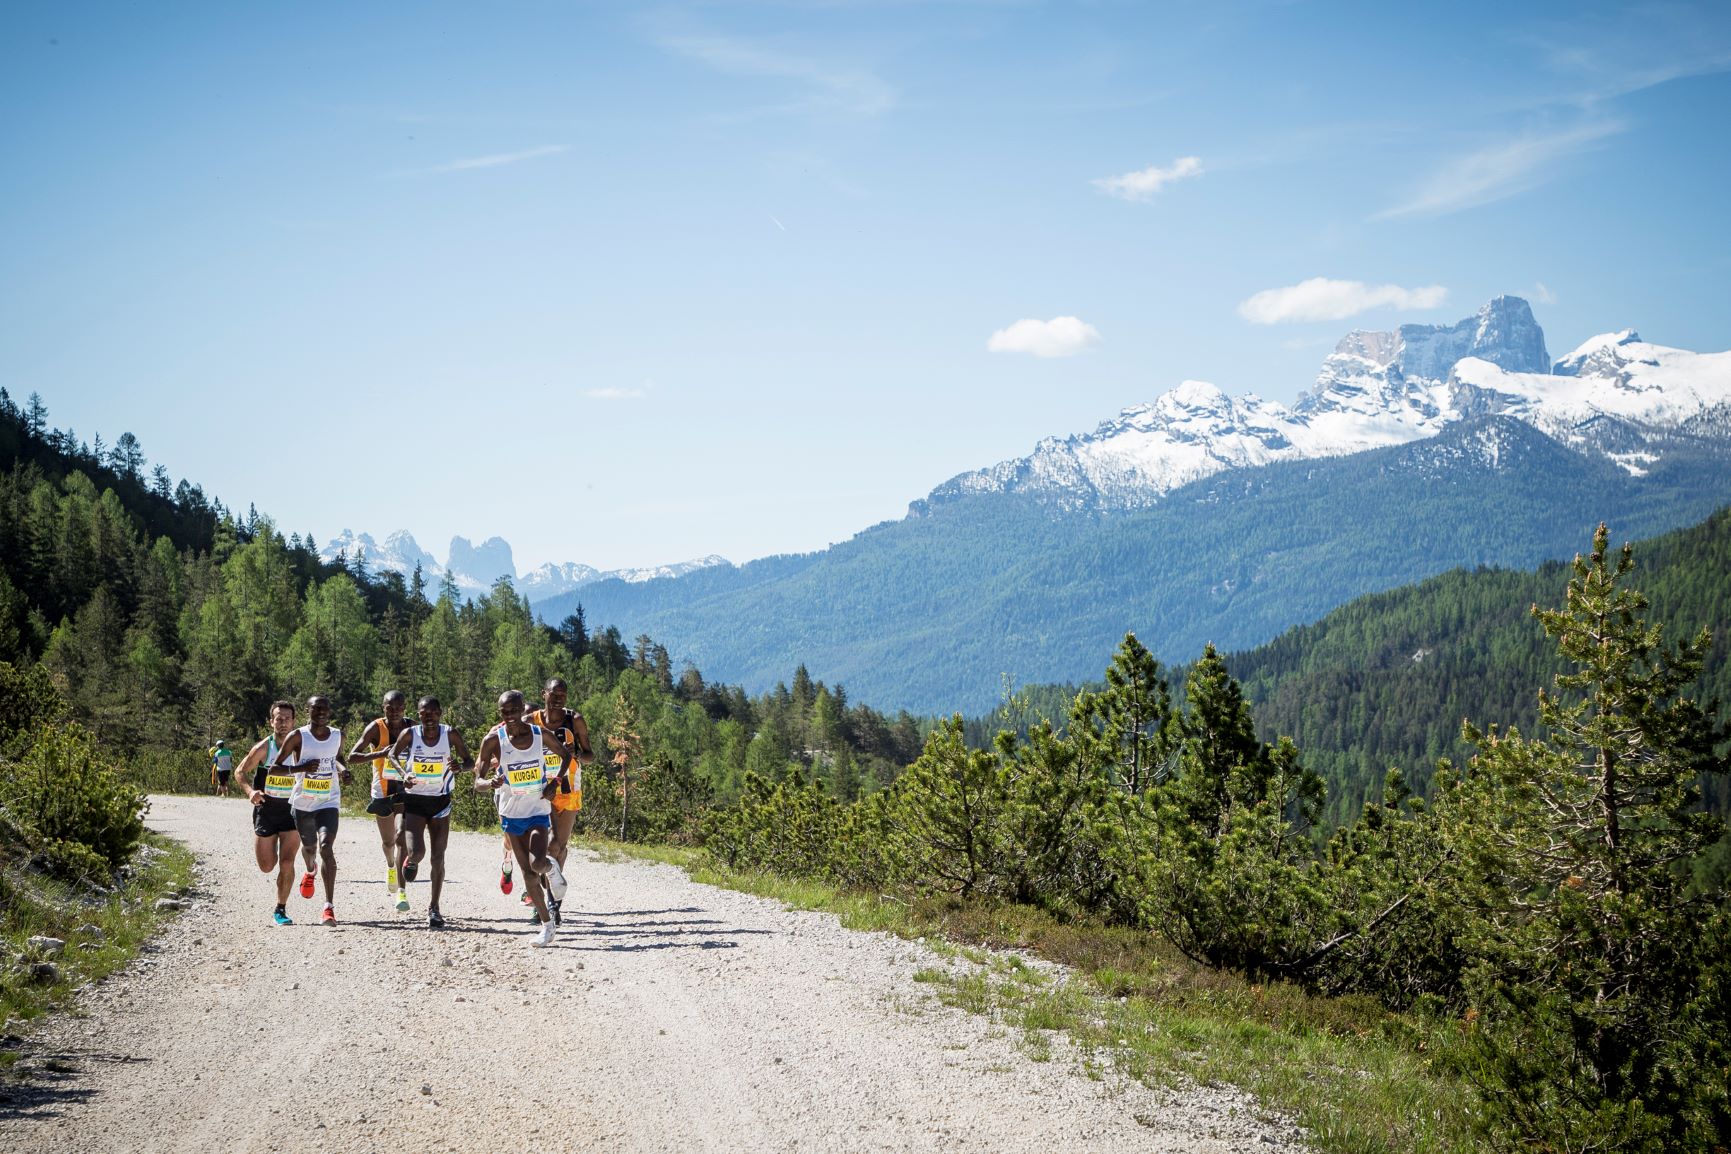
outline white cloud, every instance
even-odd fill
[[[1112,177],[1096,179],[1092,183],[1108,194],[1134,202],[1149,202],[1166,184],[1200,175],[1205,171],[1198,157],[1180,157],[1167,167],[1151,166],[1145,169]]]
[[[1446,298],[1447,289],[1437,285],[1409,289],[1394,285],[1373,286],[1358,282],[1316,277],[1292,286],[1261,291],[1241,303],[1238,308],[1240,315],[1255,324],[1297,323],[1340,320],[1378,307],[1394,307],[1400,309],[1428,309],[1440,306]]]
[[[1559,160],[1594,147],[1607,138],[1625,131],[1625,122],[1605,119],[1559,132],[1528,134],[1498,143],[1453,160],[1437,170],[1411,198],[1378,214],[1374,219],[1443,215],[1490,203],[1530,189],[1554,174]]]
[[[587,399],[600,400],[628,400],[641,399],[647,396],[647,390],[639,388],[602,387],[585,390],[584,395]]]
[[[1553,292],[1542,282],[1535,282],[1534,298],[1538,303],[1547,305],[1555,303],[1556,298]]]
[[[1069,356],[1085,351],[1100,342],[1102,336],[1095,327],[1073,316],[1062,316],[1050,320],[1022,319],[992,334],[987,345],[989,351],[1023,353],[1045,358]]]
[[[567,151],[567,145],[547,145],[511,153],[489,155],[462,159],[422,170],[427,173],[444,173],[504,166],[527,160],[561,153]]]

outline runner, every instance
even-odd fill
[[[220,797],[229,796],[230,779],[233,771],[232,752],[227,748],[226,739],[219,739],[219,743],[211,749],[213,781],[216,787],[216,795]]]
[[[334,926],[334,888],[337,870],[334,845],[339,823],[341,785],[353,778],[341,750],[342,731],[330,726],[331,704],[322,694],[308,698],[309,724],[294,731],[284,740],[273,764],[279,769],[291,768],[296,778],[290,801],[301,840],[301,855],[307,871],[299,883],[302,897],[312,898],[314,888],[315,847],[320,860],[325,900],[320,922]]]
[[[389,751],[392,759],[400,762],[406,757],[405,791],[403,795],[404,824],[409,845],[399,860],[399,870],[408,878],[426,853],[429,831],[431,844],[429,927],[437,930],[445,925],[440,909],[451,814],[455,759],[467,770],[475,768],[461,734],[442,723],[442,705],[436,697],[426,695],[416,704],[420,725],[403,730]],[[408,910],[407,891],[399,895],[397,910]]]
[[[399,882],[398,861],[403,852],[404,838],[396,816],[403,808],[401,770],[387,754],[406,727],[406,695],[400,690],[393,689],[385,694],[382,702],[383,715],[369,723],[348,756],[350,762],[363,760],[371,762],[370,799],[365,811],[374,816],[386,865],[386,898],[396,895],[398,909],[408,909],[406,884],[414,879],[412,871]]]
[[[547,855],[552,795],[558,790],[557,777],[549,777],[543,752],[550,750],[559,756],[561,773],[571,765],[571,753],[559,738],[523,720],[525,701],[520,690],[507,690],[498,700],[501,723],[484,738],[480,751],[474,785],[477,792],[494,791],[502,827],[525,878],[540,927],[534,946],[551,946],[556,931],[543,897],[543,877],[551,897],[561,901],[567,889],[558,863]]]
[[[293,863],[300,846],[300,837],[289,801],[295,782],[293,775],[273,771],[280,745],[294,731],[295,707],[291,701],[279,700],[272,705],[268,715],[271,733],[252,747],[238,768],[238,777],[252,804],[256,859],[262,873],[278,869],[276,903],[272,918],[277,925],[291,925],[293,920],[286,914],[286,905],[293,882]],[[254,789],[254,772],[263,766],[263,781]]]
[[[594,761],[586,724],[581,714],[566,707],[568,689],[564,680],[554,677],[544,685],[544,707],[529,714],[527,721],[553,733],[571,750],[573,763],[568,773],[559,777],[559,790],[552,796],[551,831],[549,854],[558,862],[561,872],[565,873],[569,840],[582,804],[582,766]],[[557,773],[558,757],[549,750],[544,753],[550,773]],[[558,924],[561,917],[561,901],[553,900],[551,906],[554,923]]]

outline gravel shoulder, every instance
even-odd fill
[[[526,909],[497,891],[499,839],[484,834],[452,834],[441,932],[425,927],[426,884],[411,886],[412,912],[399,915],[387,901],[374,826],[345,816],[340,830],[336,928],[314,924],[320,902],[291,897],[292,928],[270,925],[271,884],[255,867],[245,801],[154,797],[148,825],[191,846],[199,860],[199,891],[192,907],[125,973],[83,992],[78,1009],[45,1023],[30,1041],[47,1070],[0,1102],[0,1150],[33,1151],[270,1151],[588,1149],[628,1151],[1297,1151],[1292,1125],[1262,1120],[1244,1095],[1215,1087],[1174,1094],[1087,1075],[1060,1045],[1049,1062],[1035,1061],[991,1019],[941,1005],[914,971],[945,962],[921,944],[843,929],[834,917],[695,883],[671,866],[573,854],[564,925],[553,949],[530,949]]]

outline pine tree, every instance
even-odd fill
[[[1507,1145],[1529,1143],[1552,1149],[1707,1150],[1731,1123],[1726,1060],[1731,1034],[1726,1002],[1726,892],[1691,892],[1684,866],[1718,839],[1724,824],[1698,810],[1697,782],[1704,772],[1725,773],[1724,734],[1684,691],[1695,681],[1711,639],[1706,631],[1671,648],[1643,616],[1648,601],[1625,583],[1634,563],[1629,546],[1613,562],[1601,524],[1588,557],[1576,557],[1563,609],[1533,611],[1571,668],[1538,698],[1543,737],[1465,728],[1478,753],[1439,803],[1460,858],[1455,887],[1470,915],[1462,940],[1472,958],[1467,990],[1480,1015],[1471,1074],[1485,1086],[1492,1137]]]

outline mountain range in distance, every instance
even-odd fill
[[[1028,456],[960,474],[910,504],[907,517],[873,526],[827,549],[733,565],[716,556],[666,567],[605,573],[574,563],[515,574],[506,542],[453,540],[447,567],[463,592],[479,593],[507,574],[549,622],[583,605],[589,623],[650,635],[709,677],[764,690],[798,665],[878,707],[932,713],[991,709],[1006,675],[1016,682],[1079,682],[1097,675],[1126,631],[1133,631],[1165,661],[1191,661],[1207,641],[1226,649],[1248,649],[1351,600],[1463,566],[1527,567],[1577,552],[1603,519],[1625,540],[1695,523],[1731,499],[1731,353],[1697,353],[1647,342],[1631,329],[1604,333],[1554,361],[1527,301],[1502,295],[1458,323],[1348,333],[1324,361],[1314,385],[1288,406],[1191,380],[1080,435],[1042,439]],[[347,532],[324,551],[364,549],[368,567],[411,571],[418,559],[432,584],[444,570],[404,532],[379,542]]]
[[[419,564],[431,594],[448,573],[461,593],[471,597],[488,591],[500,577],[510,577],[517,591],[534,603],[604,580],[637,583],[662,578],[674,578],[711,566],[730,566],[730,561],[715,555],[668,565],[602,571],[578,562],[547,563],[526,572],[517,571],[509,542],[497,535],[477,544],[462,536],[453,536],[444,564],[424,549],[408,531],[399,529],[378,542],[368,533],[346,529],[320,547],[320,557],[328,563],[343,555],[351,565],[358,563],[368,572],[396,571],[408,579]]]
[[[1016,682],[1080,682],[1097,675],[1126,631],[1133,631],[1165,661],[1192,661],[1205,643],[1248,649],[1352,599],[1464,566],[1527,567],[1578,552],[1602,519],[1624,540],[1694,524],[1731,499],[1731,353],[1696,353],[1647,342],[1630,329],[1602,334],[1554,361],[1526,300],[1503,295],[1457,323],[1348,333],[1325,360],[1314,385],[1289,407],[1192,380],[1081,435],[1042,440],[1028,456],[958,475],[911,504],[906,518],[873,526],[830,548],[639,582],[601,581],[536,603],[549,621],[582,604],[589,620],[652,636],[708,676],[762,690],[803,662],[811,673],[878,707],[929,713],[990,710],[1006,675]]]

